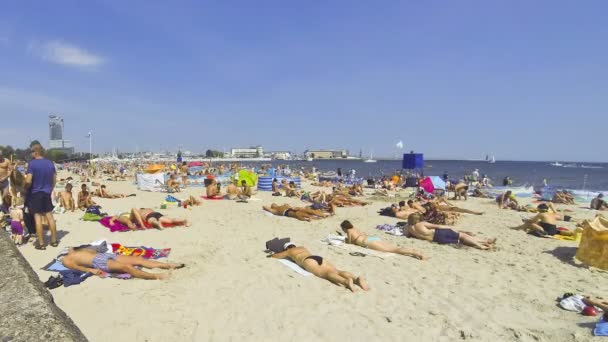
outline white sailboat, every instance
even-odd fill
[[[364,160],[364,163],[375,163],[378,161],[373,159],[373,152],[374,151],[370,152],[370,156],[369,159]]]
[[[549,164],[552,166],[559,167],[563,166],[563,164],[556,161],[556,162]]]
[[[496,161],[494,156],[492,155],[491,159],[487,154],[486,156],[486,162],[490,163],[491,164],[495,163]]]

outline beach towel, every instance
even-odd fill
[[[125,225],[117,220],[115,220],[113,224],[110,224],[110,222],[111,216],[106,216],[99,220],[99,223],[110,230],[112,232],[120,232],[131,231],[128,226]],[[166,228],[172,227],[176,227],[178,225],[170,224],[163,224],[163,227]],[[143,223],[145,224],[145,229],[150,229],[154,227],[147,223]],[[142,227],[136,226],[140,229]]]
[[[91,221],[96,222],[100,220],[104,216],[94,214],[92,213],[88,213],[88,212],[83,215],[82,220],[87,221]]]
[[[376,229],[383,231],[387,234],[397,236],[401,236],[405,235],[402,232],[400,227],[395,225],[385,224],[380,225],[376,226]]]
[[[608,336],[608,322],[603,316],[602,318],[596,325],[594,330],[593,331],[594,336]]]
[[[124,246],[119,243],[112,243],[111,245],[113,253],[128,256],[140,256],[147,259],[156,259],[166,257],[168,257],[171,251],[171,248],[159,249],[149,248],[144,246],[138,247],[128,247]]]
[[[206,200],[222,200],[225,198],[222,196],[218,196],[210,197],[206,196],[202,196],[200,197]]]
[[[305,270],[298,265],[291,261],[286,259],[279,259],[279,262],[296,272],[304,276],[309,276],[313,274]]]

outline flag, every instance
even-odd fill
[[[396,145],[397,148],[402,149],[403,147],[403,142],[401,141],[399,141]]]

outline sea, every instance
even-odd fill
[[[446,171],[451,179],[463,179],[465,175],[471,174],[476,168],[481,175],[486,174],[494,185],[502,186],[503,179],[508,176],[512,179],[514,187],[542,187],[546,179],[547,184],[558,189],[564,189],[592,194],[600,192],[608,192],[608,163],[569,163],[565,166],[552,166],[550,162],[516,161],[497,161],[493,163],[482,161],[440,160],[425,160],[425,167],[420,171],[426,176],[442,176]],[[365,163],[361,160],[355,159],[333,159],[329,160],[299,161],[272,161],[273,166],[288,165],[290,169],[295,170],[303,168],[310,170],[313,166],[320,171],[336,171],[339,167],[344,175],[351,170],[355,170],[357,177],[363,178],[389,176],[395,173],[404,173],[409,170],[402,170],[402,160],[379,160],[375,163]]]

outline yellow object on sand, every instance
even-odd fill
[[[144,170],[144,173],[153,174],[157,173],[164,169],[164,165],[158,164],[150,164],[147,169]]]
[[[170,166],[171,170],[176,170],[176,166],[177,165],[173,164]]]
[[[582,237],[575,257],[587,265],[606,270],[608,270],[608,219],[599,214],[595,219],[583,221],[580,225],[583,229]]]

